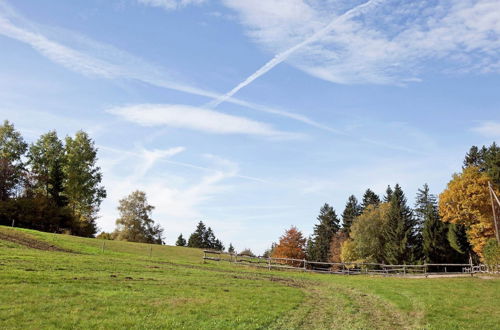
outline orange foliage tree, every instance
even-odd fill
[[[462,173],[454,175],[452,180],[448,184],[446,189],[441,194],[439,200],[439,212],[443,221],[452,223],[465,225],[467,237],[474,251],[482,258],[484,246],[489,239],[495,236],[492,210],[488,187],[488,183],[491,179],[485,172],[481,172],[479,167],[471,166],[464,169]]]
[[[293,225],[290,229],[286,230],[283,236],[281,236],[278,244],[273,251],[272,257],[278,258],[282,258],[301,259],[305,258],[305,250],[306,238],[304,238],[302,233]]]

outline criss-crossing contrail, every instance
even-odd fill
[[[242,82],[225,94],[207,104],[208,107],[216,107],[220,104],[226,101],[234,95],[240,90],[251,83],[256,79],[266,73],[277,65],[284,61],[291,55],[300,49],[309,44],[313,43],[322,38],[336,27],[340,23],[342,23],[358,15],[362,14],[371,8],[385,1],[383,0],[370,0],[349,10],[348,11],[332,20],[329,24],[306,39],[290,48],[276,55],[269,61]]]

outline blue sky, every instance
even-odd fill
[[[113,230],[118,200],[136,189],[142,189],[156,208],[152,217],[166,228],[167,243],[172,244],[179,233],[189,236],[198,220],[204,220],[227,245],[232,242],[238,250],[249,247],[260,253],[292,223],[309,235],[321,205],[328,201],[340,214],[350,193],[360,197],[368,187],[383,195],[386,185],[400,183],[412,204],[416,190],[427,182],[435,194],[443,190],[453,172],[459,171],[464,154],[471,145],[489,144],[500,139],[500,2],[492,0],[429,1],[265,0],[164,0],[0,1],[0,114],[13,122],[30,142],[48,130],[56,129],[61,137],[83,128],[95,138],[108,195],[100,211],[99,228],[108,231]]]

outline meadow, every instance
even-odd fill
[[[227,263],[203,262],[201,250],[188,248],[102,240],[0,227],[0,329],[51,328],[118,328],[235,329],[320,329],[337,328],[360,329],[423,329],[500,329],[500,278],[491,277],[483,278],[478,277],[421,279],[367,276],[362,275],[352,276],[330,275],[260,269]]]

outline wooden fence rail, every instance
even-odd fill
[[[417,275],[444,274],[471,274],[483,272],[489,272],[488,267],[484,265],[462,264],[443,263],[443,264],[432,263],[416,264],[404,264],[398,265],[375,263],[343,262],[327,262],[311,261],[303,259],[281,258],[254,256],[233,254],[219,251],[208,250],[204,250],[203,260],[218,261],[224,261],[239,264],[246,264],[255,267],[259,267],[271,269],[282,269],[297,270],[309,272],[352,275],[364,274],[389,275]],[[437,270],[432,272],[429,270]]]

